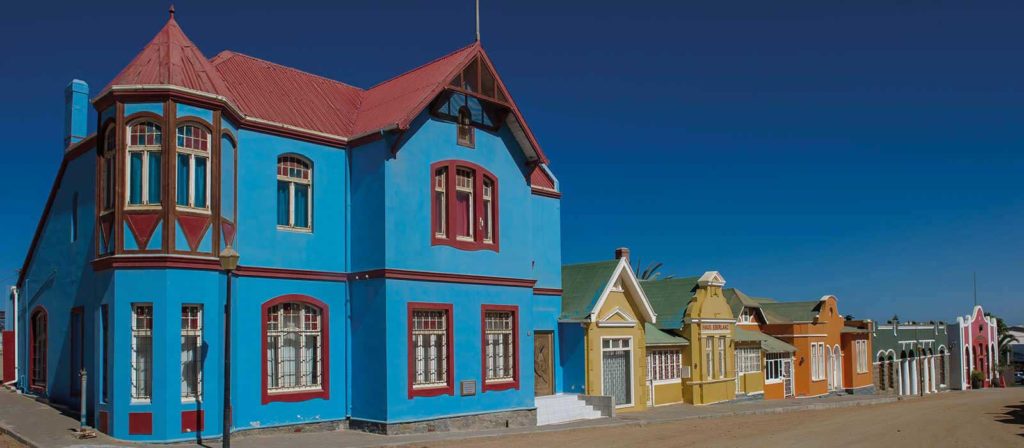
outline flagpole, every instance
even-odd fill
[[[479,0],[476,0],[476,40],[478,43],[481,39],[480,32],[480,11]]]

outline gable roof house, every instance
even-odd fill
[[[76,410],[82,393],[71,371],[88,370],[87,423],[114,437],[135,442],[168,442],[223,435],[220,413],[226,401],[233,409],[233,431],[280,426],[345,422],[352,428],[386,433],[432,431],[440,418],[453,428],[535,425],[536,397],[566,393],[558,349],[561,310],[560,188],[547,156],[481,43],[476,41],[366,89],[228,50],[208,58],[181,28],[172,9],[166,22],[133,59],[91,100],[87,83],[75,79],[66,89],[64,155],[12,295],[18,304],[10,317],[18,322],[18,388]],[[225,398],[222,378],[231,375],[232,393]],[[98,117],[93,124],[87,119],[90,102]]]

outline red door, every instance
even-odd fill
[[[2,378],[2,382],[8,382],[14,380],[14,344],[15,344],[13,331],[5,331],[0,334],[0,341],[2,341],[0,348],[3,354],[0,360],[0,366],[3,366],[0,370],[0,378]]]

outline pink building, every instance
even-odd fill
[[[951,355],[950,359],[951,381],[950,388],[964,390],[972,388],[970,375],[972,371],[979,371],[985,376],[981,387],[987,387],[991,386],[996,376],[996,371],[993,367],[998,365],[998,342],[996,319],[992,317],[986,317],[981,305],[976,305],[970,315],[958,316],[956,323],[950,324],[948,334]]]

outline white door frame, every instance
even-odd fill
[[[634,345],[632,336],[601,336],[601,360],[600,367],[601,393],[605,394],[603,373],[604,363],[604,355],[605,351],[628,351],[629,355],[629,361],[626,367],[629,374],[630,402],[622,404],[616,403],[615,408],[626,407],[630,407],[635,406],[636,399],[635,394],[635,383],[636,381],[634,369]],[[629,349],[624,349],[615,348],[613,349],[604,349],[604,341],[607,339],[624,339],[629,341]]]

